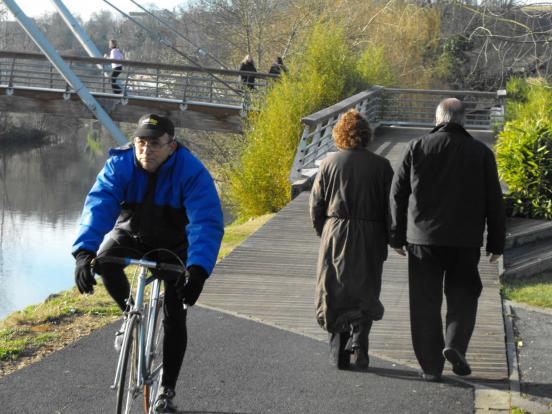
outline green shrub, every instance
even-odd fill
[[[387,58],[386,54],[386,50],[384,47],[371,45],[362,53],[357,63],[357,70],[360,76],[362,83],[369,85],[392,86],[396,83],[395,75]]]
[[[500,177],[508,186],[507,199],[511,215],[523,217],[552,219],[552,91],[549,84],[542,80],[533,80],[528,82],[526,86],[520,84],[520,80],[515,80],[515,99],[508,101],[509,120],[500,136],[496,146],[497,160]]]
[[[528,96],[530,89],[530,82],[538,81],[533,79],[533,81],[518,77],[514,77],[509,79],[506,87],[509,104],[524,103],[528,102]]]

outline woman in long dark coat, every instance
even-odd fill
[[[373,321],[383,317],[383,306],[379,300],[383,262],[387,259],[388,228],[389,224],[388,199],[393,172],[388,160],[371,152],[366,148],[372,138],[369,123],[358,111],[353,109],[344,114],[333,130],[334,141],[340,151],[325,158],[315,179],[310,198],[310,212],[314,227],[321,240],[318,263],[316,291],[316,315],[318,322],[330,335],[330,348],[332,361],[340,369],[349,368],[351,352],[353,356],[353,362],[358,368],[365,369],[369,366],[368,349],[368,337]]]
[[[250,55],[246,55],[241,63],[239,70],[243,72],[249,72],[256,73],[257,71],[253,59]],[[242,83],[251,89],[254,89],[255,85],[255,75],[248,75],[242,74],[241,77]]]

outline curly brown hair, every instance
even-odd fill
[[[351,109],[343,115],[333,129],[333,135],[336,146],[340,149],[352,149],[360,147],[366,147],[370,141],[372,136],[369,123],[365,117],[356,109]]]

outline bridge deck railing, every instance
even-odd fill
[[[386,126],[433,127],[436,107],[441,100],[450,97],[455,97],[461,100],[466,106],[466,125],[467,129],[495,130],[500,129],[504,121],[505,107],[505,91],[490,92],[470,91],[426,90],[387,88],[376,86],[369,89],[313,114],[303,118],[304,129],[295,158],[290,177],[292,183],[297,186],[315,174],[318,169],[319,161],[325,157],[328,152],[336,151],[332,135],[333,128],[343,113],[352,108],[356,108],[367,117],[374,130],[379,126]]]
[[[126,60],[120,62],[123,66],[123,71],[116,80],[122,91],[121,95],[128,97],[176,101],[199,103],[209,105],[237,107],[242,108],[247,107],[251,90],[243,87],[240,77],[244,72],[210,68],[204,69],[192,66],[161,64]],[[42,54],[0,51],[0,85],[12,90],[21,88],[57,90],[70,93],[74,92],[64,79]],[[111,63],[116,61],[105,59],[70,56],[62,56],[71,68],[93,94],[113,94],[111,83]],[[246,74],[255,77],[255,92],[263,93],[276,76],[262,73]]]

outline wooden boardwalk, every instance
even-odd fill
[[[312,228],[308,211],[308,192],[303,192],[271,220],[217,265],[215,273],[208,283],[200,301],[201,305],[249,318],[323,341],[327,341],[327,334],[317,324],[314,317],[314,290],[319,241]],[[370,336],[370,354],[385,359],[413,367],[418,367],[411,344],[408,302],[407,260],[390,250],[388,259],[385,263],[381,298],[386,310],[383,320],[375,323]],[[472,366],[473,372],[471,380],[507,380],[508,373],[497,265],[489,264],[483,253],[480,268],[484,289],[480,299],[477,323],[467,356]],[[371,149],[396,163],[406,143],[411,139],[422,134],[425,130],[398,128],[386,128],[381,130]],[[474,134],[490,144],[492,137],[488,134]]]

